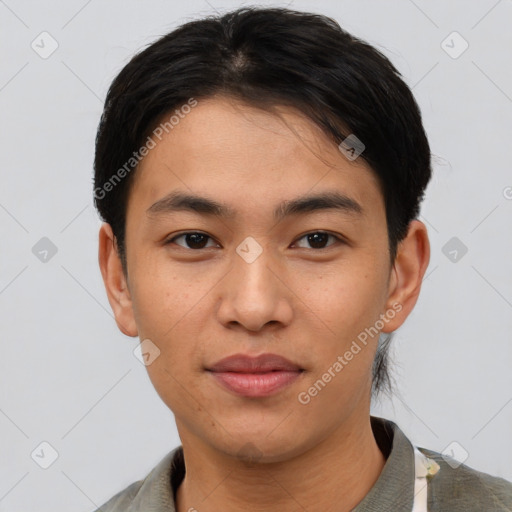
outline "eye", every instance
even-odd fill
[[[200,249],[207,247],[208,240],[210,240],[214,243],[213,247],[217,245],[210,236],[200,232],[187,232],[176,236],[170,239],[165,242],[166,245],[174,243],[182,247],[195,250]],[[176,242],[181,239],[183,239],[186,245]]]
[[[310,247],[302,247],[304,248],[323,249],[332,245],[337,242],[343,243],[343,240],[339,237],[329,233],[320,231],[312,232],[305,235],[298,239],[298,241],[306,239],[306,243],[310,244]],[[327,245],[329,238],[334,239],[334,242]],[[294,243],[297,244],[298,242]]]

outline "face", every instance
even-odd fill
[[[384,201],[377,179],[361,158],[351,161],[312,123],[290,108],[280,108],[280,117],[223,97],[201,100],[142,160],[130,191],[126,222],[127,280],[123,305],[114,307],[118,323],[124,322],[126,334],[139,335],[157,356],[147,367],[150,379],[163,401],[173,411],[182,442],[193,441],[234,457],[249,445],[267,461],[285,460],[343,432],[369,414],[372,363],[378,338],[374,331],[392,331],[404,320],[396,293],[400,278],[390,264]],[[230,355],[258,356],[270,353],[284,358],[293,365],[285,368],[274,358],[266,362],[270,367],[232,372],[215,365]]]

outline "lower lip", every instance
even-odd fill
[[[265,373],[256,373],[218,372],[211,372],[214,377],[227,389],[239,395],[249,397],[263,397],[275,394],[298,379],[302,372],[294,371],[273,371]]]

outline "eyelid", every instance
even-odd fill
[[[186,231],[179,233],[177,233],[165,238],[162,245],[168,245],[174,242],[178,238],[191,234],[198,234],[203,235],[209,239],[213,241],[219,246],[221,245],[214,237],[204,232],[195,230],[193,231]],[[197,252],[203,249],[190,249]],[[189,249],[178,244],[175,244],[185,249]],[[207,249],[212,247],[206,247]]]
[[[313,230],[305,233],[297,237],[293,244],[309,235],[314,234],[325,234],[330,236],[334,238],[338,242],[344,244],[348,244],[347,240],[340,234],[331,232],[326,230]],[[306,248],[318,252],[329,248],[335,245],[335,243],[333,243],[324,248],[319,249],[311,248]]]

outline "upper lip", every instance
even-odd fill
[[[261,373],[275,371],[301,371],[302,369],[296,364],[283,357],[276,354],[267,353],[254,357],[243,354],[236,354],[222,359],[207,369],[210,371],[217,372]]]

